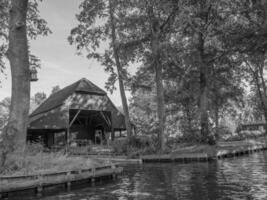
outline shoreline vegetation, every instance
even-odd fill
[[[55,152],[45,152],[41,144],[28,144],[24,153],[16,154],[9,154],[5,162],[5,165],[1,167],[0,172],[0,176],[16,176],[37,174],[54,173],[63,171],[67,171],[85,169],[99,167],[103,166],[107,164],[112,164],[105,161],[91,158],[87,157],[76,157],[70,156],[63,151]]]
[[[266,138],[264,137],[258,137],[260,138],[253,139],[249,139],[237,141],[231,141],[219,142],[215,145],[206,145],[198,144],[200,145],[192,144],[183,144],[178,147],[173,151],[172,150],[171,154],[192,153],[206,153],[211,156],[213,156],[217,153],[222,152],[220,151],[236,150],[242,148],[247,148],[259,145],[266,145]]]
[[[141,163],[143,158],[166,156],[166,158],[172,158],[179,157],[190,158],[195,155],[207,155],[208,158],[215,158],[215,157],[225,153],[243,151],[267,146],[266,137],[262,136],[257,138],[237,141],[227,141],[219,142],[215,145],[209,145],[197,143],[181,143],[169,148],[164,152],[160,152],[156,150],[156,145],[144,139],[135,139],[135,142],[130,145],[126,142],[118,141],[108,148],[114,150],[107,153],[101,153],[101,147],[99,151],[92,154],[84,152],[78,155],[74,155],[68,154],[64,151],[52,152],[45,152],[43,146],[40,144],[28,144],[25,153],[17,154],[12,154],[8,156],[4,166],[1,167],[0,176],[15,176],[39,174],[50,173],[54,173],[64,171],[79,170],[83,169],[99,167],[114,163]],[[103,147],[104,151],[105,147]]]
[[[216,160],[222,158],[239,156],[251,153],[255,151],[265,150],[267,147],[267,141],[265,136],[261,136],[256,138],[248,138],[244,140],[228,141],[219,141],[214,145],[210,145],[198,143],[190,142],[177,144],[163,152],[157,151],[153,151],[153,145],[147,143],[139,146],[139,149],[133,146],[129,149],[124,149],[125,144],[120,146],[116,145],[116,154],[102,154],[96,155],[97,158],[103,160],[108,160],[113,162],[122,163],[140,163],[148,161],[156,161],[164,162],[175,161],[179,162],[202,161]],[[124,152],[119,155],[118,152]]]

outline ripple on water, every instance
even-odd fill
[[[217,162],[208,163],[176,164],[156,164],[134,165],[125,165],[125,171],[120,179],[114,182],[92,188],[83,188],[78,190],[74,190],[69,193],[62,193],[57,195],[44,197],[39,200],[129,200],[174,200],[178,199],[200,200],[215,200],[213,199],[225,200],[229,199],[236,200],[241,199],[256,200],[267,199],[267,152],[249,155],[239,158],[221,160]]]

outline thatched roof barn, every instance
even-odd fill
[[[53,94],[36,109],[30,116],[30,120],[28,128],[28,140],[32,141],[41,140],[49,147],[56,144],[61,144],[74,141],[75,140],[87,140],[93,143],[101,143],[109,137],[114,138],[114,132],[117,131],[125,130],[125,121],[124,116],[111,101],[104,90],[101,89],[87,79],[84,78],[68,86]]]

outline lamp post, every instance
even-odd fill
[[[38,81],[37,74],[37,72],[36,67],[32,67],[30,70],[30,81],[33,82]]]

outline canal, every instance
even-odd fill
[[[123,174],[116,182],[103,183],[92,188],[88,187],[84,187],[79,189],[75,189],[70,192],[66,192],[55,194],[51,194],[38,199],[43,200],[118,200],[170,200],[183,199],[187,200],[230,199],[246,199],[250,200],[263,199],[267,199],[267,151],[237,158],[221,160],[217,162],[205,163],[183,164],[155,164],[133,165],[125,165]]]

